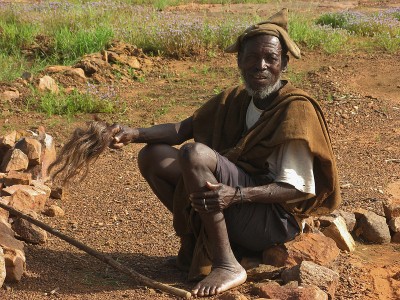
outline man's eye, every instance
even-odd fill
[[[278,61],[278,57],[276,56],[267,56],[265,59],[268,61],[273,61],[274,62]]]

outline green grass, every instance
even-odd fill
[[[49,116],[56,115],[61,115],[71,117],[79,113],[111,113],[117,110],[115,102],[109,99],[101,99],[88,93],[80,93],[74,89],[71,93],[66,93],[62,91],[58,94],[47,92],[41,92],[34,90],[31,97],[28,98],[26,106],[26,110],[32,110],[44,113]]]
[[[136,45],[152,55],[165,55],[179,58],[195,55],[216,55],[233,42],[237,36],[249,25],[262,20],[257,14],[227,15],[223,19],[204,16],[194,17],[190,15],[159,10],[171,5],[190,3],[183,0],[159,0],[155,1],[137,0],[112,2],[108,1],[91,2],[87,1],[65,1],[40,3],[36,6],[16,4],[3,5],[0,9],[0,48],[3,64],[6,60],[5,56],[9,55],[11,59],[22,59],[16,69],[23,68],[28,72],[39,60],[44,64],[72,64],[84,54],[101,51],[115,38]],[[385,50],[392,53],[398,51],[400,33],[398,28],[372,21],[373,17],[361,17],[355,13],[338,13],[324,14],[316,18],[306,14],[291,13],[290,17],[289,30],[293,39],[305,49],[321,49],[328,53],[361,49],[366,46],[373,49]],[[195,1],[199,3],[216,3],[229,4],[241,2],[261,3],[265,1]],[[10,80],[19,74],[20,70],[16,72],[6,71],[0,76],[1,80]],[[396,21],[400,12],[395,11],[382,14]],[[147,4],[141,6],[135,4]],[[29,58],[29,64],[25,63]]]
[[[290,19],[289,28],[289,33],[293,40],[300,45],[311,50],[319,48],[323,49],[326,53],[333,53],[337,52],[346,48],[347,43],[349,39],[349,35],[346,31],[338,29],[333,29],[329,27],[320,27],[315,25],[311,19],[304,16],[296,15],[292,15]]]

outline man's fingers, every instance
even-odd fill
[[[118,124],[114,124],[110,126],[109,129],[114,136],[121,131],[121,126]]]
[[[115,149],[119,149],[123,147],[125,145],[122,143],[113,143],[115,144],[111,144],[110,147],[111,148]]]
[[[207,181],[206,184],[206,185],[209,189],[214,190],[218,189],[221,185],[219,184],[214,184]]]

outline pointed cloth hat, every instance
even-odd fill
[[[288,50],[295,58],[299,59],[301,56],[300,50],[293,40],[289,36],[287,31],[288,17],[288,8],[283,8],[282,10],[272,16],[267,20],[251,26],[246,29],[237,39],[235,43],[225,49],[225,52],[232,53],[238,52],[240,48],[242,42],[246,39],[253,36],[261,34],[265,34],[274,36],[280,39],[281,43],[285,44]]]

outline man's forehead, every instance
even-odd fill
[[[269,48],[275,50],[281,51],[282,49],[281,44],[279,38],[276,37],[272,35],[262,34],[258,35],[257,35],[247,38],[245,41],[244,48],[250,50],[250,49],[254,50],[258,48]]]

